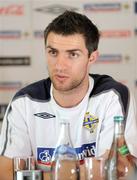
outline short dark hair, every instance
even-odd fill
[[[47,41],[47,37],[50,32],[52,32],[66,36],[68,35],[72,35],[77,33],[82,34],[85,39],[85,43],[89,53],[90,55],[93,51],[97,50],[99,41],[100,34],[98,29],[88,17],[79,13],[72,11],[67,11],[57,17],[48,25],[44,31],[44,35],[45,43],[45,45]]]

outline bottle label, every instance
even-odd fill
[[[63,154],[69,154],[76,155],[76,153],[75,149],[69,146],[65,145],[59,145],[61,146],[57,147],[56,154],[58,153]]]
[[[127,146],[125,145],[121,146],[123,147],[118,148],[118,152],[119,151],[121,155],[125,155],[129,154],[129,150]]]

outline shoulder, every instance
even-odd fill
[[[44,79],[33,83],[23,88],[16,93],[13,99],[14,100],[20,97],[24,97],[27,96],[32,99],[42,101],[48,100],[50,97],[50,92],[51,82],[49,78],[45,79]]]
[[[128,87],[119,82],[115,80],[110,76],[106,75],[93,74],[89,75],[94,79],[94,86],[92,92],[90,93],[90,97],[92,96],[96,96],[106,93],[106,94],[113,91],[116,96],[118,97],[119,101],[122,105],[124,107],[124,111],[126,112],[128,108],[130,96]]]
[[[93,74],[89,75],[94,79],[94,87],[92,93],[92,95],[95,95],[106,91],[113,90],[116,92],[120,93],[122,95],[124,92],[124,95],[128,95],[128,90],[127,86],[126,86],[119,82],[115,80],[110,76],[106,75]]]

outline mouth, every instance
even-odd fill
[[[67,79],[68,77],[64,75],[55,75],[55,79],[57,79],[59,81],[63,81]]]

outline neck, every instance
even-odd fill
[[[53,86],[53,94],[54,98],[57,103],[58,104],[63,107],[68,108],[69,108],[73,107],[77,105],[82,101],[86,94],[88,90],[89,85],[89,81],[88,80],[84,82],[76,88],[69,91],[60,91],[56,90]]]

